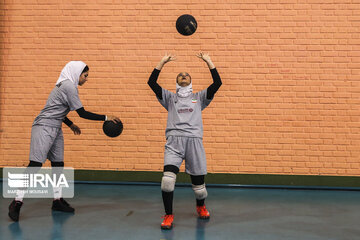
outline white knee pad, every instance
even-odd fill
[[[164,172],[163,175],[161,185],[161,190],[165,192],[170,192],[174,191],[176,179],[176,174],[172,172],[166,171],[168,172]]]
[[[203,185],[192,185],[192,188],[195,194],[196,199],[200,200],[205,199],[208,195],[205,185],[206,184],[201,184]]]

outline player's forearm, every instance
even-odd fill
[[[219,87],[222,85],[222,82],[218,72],[216,68],[214,68],[210,70],[212,77],[213,81],[213,85],[214,84]]]
[[[221,78],[220,77],[218,73],[216,68],[210,69],[213,80],[213,83],[208,87],[207,92],[207,99],[212,99],[222,84]]]
[[[65,117],[63,121],[69,128],[73,123],[73,122],[66,117]]]
[[[156,69],[160,71],[161,71],[163,67],[165,64],[165,62],[163,61],[161,61],[157,64]]]
[[[206,61],[206,62],[210,70],[215,69],[215,67],[214,63],[210,60]]]
[[[85,119],[99,121],[104,121],[106,120],[106,116],[105,115],[101,115],[86,111],[83,107],[81,108],[76,110],[76,111],[80,117]]]
[[[162,99],[162,90],[161,86],[157,83],[157,81],[160,71],[159,69],[155,68],[150,76],[149,81],[148,79],[148,84],[153,91],[159,99]]]

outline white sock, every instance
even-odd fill
[[[17,190],[16,197],[15,196],[15,201],[19,201],[22,202],[25,194],[25,190]]]
[[[55,200],[57,200],[61,198],[62,196],[62,187],[53,187],[54,199]]]

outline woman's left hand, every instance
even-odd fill
[[[74,133],[74,135],[80,135],[81,134],[81,130],[80,129],[77,125],[73,124],[70,126],[71,129]]]
[[[209,68],[210,69],[214,69],[215,67],[215,66],[212,61],[208,53],[199,52],[196,56],[201,59],[204,60],[207,64]]]
[[[200,58],[206,62],[209,63],[207,62],[211,62],[211,59],[208,53],[199,52],[196,56],[199,58]]]

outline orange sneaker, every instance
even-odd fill
[[[206,208],[206,206],[204,205],[202,206],[196,206],[197,211],[199,218],[204,219],[208,219],[210,218],[210,214]]]
[[[163,222],[161,224],[161,228],[164,229],[171,229],[173,226],[174,215],[173,214],[171,215],[165,215],[161,218],[164,218]]]

